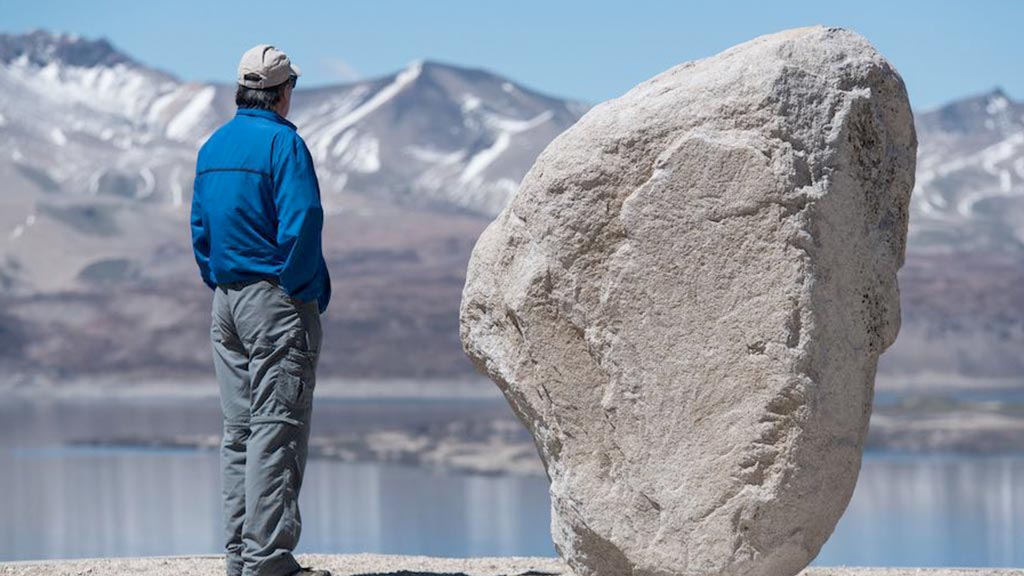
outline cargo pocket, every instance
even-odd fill
[[[276,391],[280,396],[280,400],[287,406],[299,409],[307,408],[311,405],[313,392],[315,385],[314,357],[311,352],[294,347],[289,349],[285,356],[280,360],[282,376]]]

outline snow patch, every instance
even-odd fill
[[[475,154],[465,168],[459,179],[461,183],[466,184],[474,179],[502,153],[508,148],[511,140],[511,135],[507,132],[501,132],[490,147]]]
[[[344,191],[349,176],[347,172],[342,172],[335,180],[335,191],[340,193],[340,192]]]
[[[469,94],[464,94],[462,97],[462,104],[461,108],[463,113],[471,112],[481,107],[482,103],[481,99],[473,95]]]
[[[9,235],[12,240],[17,239],[22,236],[27,229],[36,223],[36,214],[29,214],[25,220],[23,224],[16,225]]]
[[[377,138],[371,135],[364,135],[355,139],[354,145],[344,151],[340,158],[340,162],[344,165],[357,172],[368,173],[374,173],[379,171],[381,165],[379,157],[379,142]]]
[[[326,128],[321,138],[321,149],[324,153],[332,142],[347,129],[367,116],[393,98],[407,86],[416,80],[422,73],[422,61],[417,61],[396,75],[394,80],[371,97],[332,125]]]
[[[300,127],[300,131],[315,158],[322,160],[326,159],[334,139],[338,134],[333,131],[333,126],[357,107],[369,90],[366,86],[359,86],[339,97],[330,98],[316,108],[298,111],[294,123]]]
[[[472,157],[459,178],[460,183],[467,184],[475,179],[509,147],[511,140],[511,136],[534,128],[550,120],[553,116],[553,111],[547,110],[530,119],[524,120],[517,120],[490,113],[483,113],[482,118],[487,127],[499,132],[493,144],[486,149],[479,152]]]
[[[50,133],[50,138],[52,142],[59,146],[65,146],[67,143],[67,137],[61,129],[57,128],[53,128]]]
[[[147,122],[152,125],[158,125],[164,112],[168,106],[176,100],[179,94],[179,90],[174,90],[159,97],[152,103],[147,114]]]
[[[130,119],[134,119],[141,115],[155,96],[173,86],[170,82],[157,83],[151,72],[134,69],[121,64],[88,68],[58,64],[52,61],[43,67],[33,66],[23,54],[6,69],[10,77],[18,82],[34,97],[64,105],[79,103],[109,113]]]
[[[183,204],[183,189],[179,179],[181,170],[180,166],[175,165],[170,176],[171,184],[172,204],[174,208],[180,208]]]
[[[512,84],[508,82],[503,82],[501,86],[502,90],[507,93],[511,94],[517,91],[516,87]]]
[[[494,129],[505,131],[513,133],[517,133],[532,129],[550,120],[553,116],[553,111],[547,110],[532,118],[525,120],[518,120],[505,117],[494,114],[487,114],[483,117],[485,124]]]
[[[50,82],[57,82],[61,80],[61,67],[55,62],[49,63],[38,72],[39,77]]]
[[[208,111],[214,99],[216,91],[213,86],[207,86],[198,92],[181,111],[167,124],[166,133],[169,138],[180,140],[187,140],[190,131],[196,128]]]
[[[1009,104],[1007,99],[1002,96],[993,97],[987,104],[986,109],[987,114],[996,114],[1008,108]]]
[[[357,130],[352,129],[343,133],[337,141],[332,149],[332,154],[336,157],[340,157],[345,151],[358,133]]]
[[[519,183],[511,179],[507,178],[503,178],[495,182],[495,187],[506,192],[509,196],[517,190]]]
[[[89,180],[88,185],[88,191],[91,196],[97,196],[99,192],[99,182],[102,177],[106,172],[106,170],[103,170],[93,173]]]
[[[150,168],[146,167],[140,170],[140,175],[143,182],[143,187],[136,192],[136,198],[145,198],[151,196],[155,189],[155,178],[154,174]]]
[[[984,170],[994,175],[998,174],[996,167],[999,163],[1003,162],[1015,156],[1019,147],[1024,144],[1024,133],[1019,133],[1005,139],[982,150],[978,154],[981,160]],[[971,160],[970,156],[964,164],[969,164]]]
[[[416,159],[424,162],[448,165],[456,163],[462,159],[465,155],[465,150],[457,150],[449,152],[437,150],[429,148],[416,146],[408,146],[404,148],[405,152]]]

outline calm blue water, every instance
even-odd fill
[[[219,475],[216,451],[115,448],[68,448],[61,442],[98,426],[122,433],[135,427],[180,427],[191,432],[211,426],[209,410],[189,406],[29,405],[16,407],[6,403],[0,410],[0,560],[77,557],[215,553],[220,552]],[[556,555],[550,542],[547,485],[544,477],[488,477],[443,473],[395,465],[357,464],[310,460],[301,501],[305,526],[299,552],[377,552],[449,556]],[[1024,566],[1024,457],[898,456],[868,453],[865,458],[853,501],[814,565],[911,566]]]

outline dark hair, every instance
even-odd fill
[[[239,84],[236,91],[235,102],[239,108],[251,108],[267,110],[274,110],[279,103],[287,86],[294,87],[297,79],[295,76],[290,76],[289,80],[276,86],[264,89],[250,88]]]

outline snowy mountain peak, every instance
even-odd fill
[[[212,129],[211,121],[203,121],[209,114],[213,88],[182,83],[163,71],[147,67],[119,51],[106,39],[87,39],[77,35],[34,30],[25,34],[0,34],[0,90],[5,95],[0,104],[0,114],[24,121],[28,130],[36,131],[62,146],[81,137],[108,142],[120,149],[129,149],[141,141],[161,137],[194,142]],[[54,129],[69,137],[53,139]],[[44,126],[39,130],[29,129],[28,124]]]
[[[118,50],[105,38],[90,40],[73,34],[57,33],[37,29],[24,34],[0,34],[0,63],[35,67],[40,68],[53,64],[85,68],[102,67],[110,67],[120,64],[138,66],[136,62]]]
[[[422,60],[415,60],[404,68],[403,70],[397,73],[395,83],[403,85],[407,85],[421,76],[423,71],[424,61]]]
[[[1005,110],[1010,107],[1012,101],[1001,88],[997,87],[985,96],[985,108],[987,113],[992,114],[997,114]]]
[[[916,118],[919,140],[916,189],[912,201],[915,225],[911,232],[911,244],[917,246],[928,245],[941,247],[970,245],[985,250],[1024,250],[1024,229],[1021,218],[1024,213],[1024,104],[1014,101],[999,87],[988,92],[956,101],[933,111],[918,114]]]
[[[956,135],[973,135],[985,137],[986,133],[1007,135],[1019,131],[1023,123],[1024,104],[1016,102],[998,87],[988,92],[958,100],[936,109],[919,115],[918,123],[920,128]]]
[[[574,103],[535,93],[489,71],[418,59],[393,74],[347,85],[295,91],[292,117],[311,150],[325,181],[334,183],[334,190],[366,192],[399,200],[488,214],[497,214],[542,147],[579,117],[582,108]]]
[[[496,215],[542,148],[583,113],[584,105],[537,93],[489,71],[416,58],[401,69],[380,77],[342,85],[297,89],[289,115],[314,155],[329,210],[339,194],[359,193],[401,203],[428,205],[444,210]],[[24,35],[0,35],[0,110],[7,134],[18,134],[20,148],[37,147],[18,161],[33,174],[43,174],[50,188],[149,203],[161,201],[178,209],[187,205],[188,174],[198,146],[235,113],[234,84],[187,83],[122,55],[105,40],[88,40],[75,36],[36,31]]]
[[[422,71],[423,67],[428,64],[427,60],[420,58],[410,61],[407,65],[404,70],[409,73],[415,75],[419,75]],[[428,63],[432,66],[434,65],[433,61]]]
[[[1009,97],[1002,87],[996,86],[986,94],[991,99],[1000,98],[1004,98],[1008,99]]]

